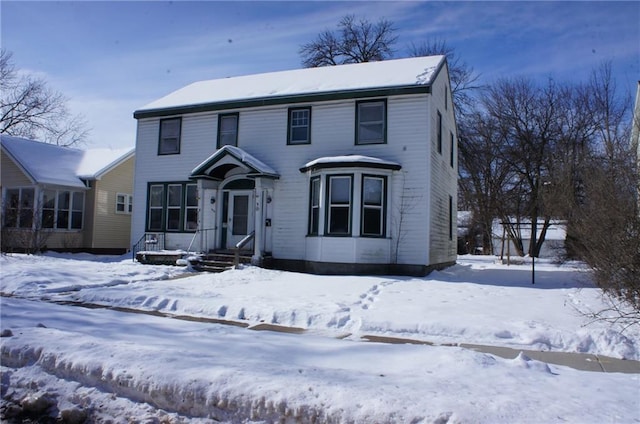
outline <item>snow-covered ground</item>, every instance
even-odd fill
[[[621,329],[602,322],[591,322],[584,314],[607,306],[580,263],[556,265],[547,261],[536,261],[536,285],[531,285],[531,265],[497,265],[492,257],[460,256],[458,265],[422,278],[383,276],[319,276],[247,267],[218,274],[198,274],[181,267],[140,265],[127,257],[51,254],[42,256],[12,255],[1,257],[0,304],[1,330],[9,337],[1,337],[3,412],[21,401],[27,407],[48,406],[50,415],[88,417],[93,422],[148,420],[160,422],[267,422],[290,421],[349,422],[530,422],[623,423],[640,422],[640,375],[586,372],[531,360],[524,355],[508,360],[443,344],[472,343],[523,349],[597,354],[636,360],[640,359],[640,327]],[[160,312],[169,315],[222,319],[251,326],[267,323],[308,329],[303,335],[253,331],[245,328],[102,309],[91,309],[63,304],[70,301]],[[435,346],[363,342],[363,335],[401,337],[432,342]]]

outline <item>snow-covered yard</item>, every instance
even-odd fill
[[[588,353],[634,360],[640,359],[640,328],[631,326],[624,333],[602,322],[591,322],[582,314],[605,307],[600,291],[591,285],[588,272],[577,262],[559,266],[545,261],[536,262],[536,284],[531,286],[531,265],[496,265],[493,257],[461,256],[457,265],[424,278],[364,276],[318,276],[248,267],[219,274],[195,274],[181,267],[139,265],[127,257],[51,254],[42,256],[10,255],[1,257],[1,330],[8,336],[1,339],[3,412],[22,399],[26,407],[51,406],[50,415],[88,417],[93,422],[147,422],[274,422],[291,420],[329,422],[532,422],[620,423],[640,422],[640,374],[592,373],[532,360],[523,355],[511,360],[446,345],[467,343],[546,351]],[[166,315],[219,319],[254,326],[266,323],[307,329],[304,334],[283,334],[204,322],[170,319]],[[434,346],[364,342],[365,334],[428,341]],[[120,310],[72,307],[64,302],[79,302],[116,307]],[[162,312],[165,316],[122,312],[123,308]]]

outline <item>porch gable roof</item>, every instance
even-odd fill
[[[332,168],[341,168],[345,167],[358,168],[373,168],[393,170],[401,170],[401,165],[395,162],[373,157],[358,155],[345,155],[343,156],[335,156],[318,158],[307,163],[298,170],[303,173],[309,171],[313,171],[321,169]]]
[[[220,180],[224,179],[224,175],[231,169],[238,167],[245,169],[247,172],[247,177],[264,177],[276,179],[279,178],[279,174],[272,168],[250,154],[235,146],[226,145],[219,149],[213,154],[199,165],[192,170],[190,177],[192,179],[206,178],[207,179]]]

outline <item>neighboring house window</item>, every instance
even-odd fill
[[[147,231],[161,231],[184,232],[195,231],[197,227],[198,206],[197,185],[189,183],[150,183],[148,192]]]
[[[218,126],[218,140],[217,147],[220,148],[227,145],[237,146],[238,132],[238,120],[239,116],[237,112],[232,114],[223,114],[219,115]]]
[[[356,144],[378,144],[386,142],[386,100],[377,100],[375,101],[362,101],[356,103]]]
[[[438,110],[437,115],[437,152],[441,154],[442,152],[442,115]]]
[[[311,107],[305,108],[293,108],[289,109],[288,128],[288,144],[310,144],[311,114]]]
[[[116,214],[132,214],[132,197],[130,194],[116,193]]]
[[[309,235],[318,235],[319,233],[320,202],[320,177],[315,177],[311,179],[310,188],[310,206],[309,227],[308,231]]]
[[[385,209],[384,205],[385,195],[385,185],[386,179],[383,177],[363,176],[362,185],[362,197],[361,236],[384,236],[385,232]]]
[[[63,230],[74,229],[82,229],[83,224],[84,206],[84,193],[80,192],[57,190],[45,190],[43,194],[42,219],[42,227],[47,228]]]
[[[7,189],[5,195],[4,220],[4,226],[12,228],[32,228],[34,215],[34,204],[35,190],[32,188],[16,188],[14,189]]]
[[[450,165],[453,169],[454,166],[455,152],[455,147],[454,136],[452,132],[450,134]]]
[[[351,231],[350,227],[351,215],[352,192],[351,188],[352,182],[352,176],[328,176],[328,204],[327,235],[350,235]]]
[[[181,118],[173,118],[169,119],[160,120],[160,130],[158,154],[161,155],[180,154],[180,148],[181,124]]]

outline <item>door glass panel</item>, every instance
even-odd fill
[[[248,222],[249,200],[249,196],[245,195],[233,196],[233,208],[232,235],[246,235],[248,232]]]

